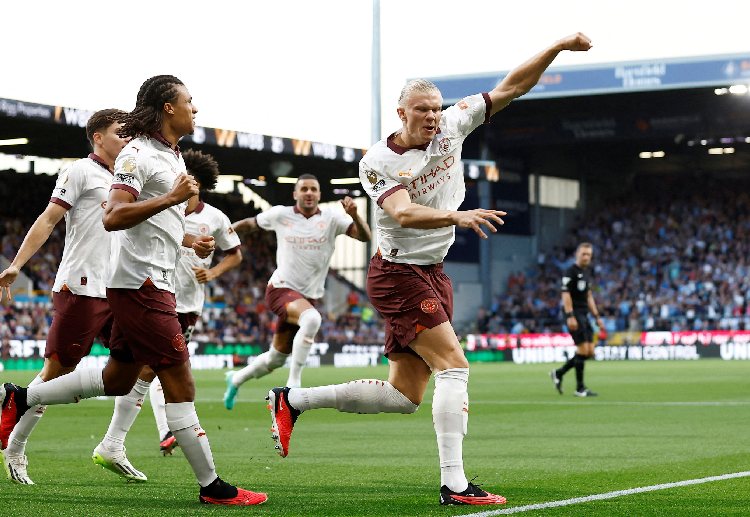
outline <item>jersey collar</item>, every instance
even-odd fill
[[[157,131],[150,134],[150,137],[154,139],[169,149],[174,151],[179,158],[180,153],[180,149],[179,145],[172,146],[172,144],[159,132]]]
[[[302,211],[299,210],[296,204],[293,207],[293,209],[294,213],[302,215],[307,219],[308,219],[316,215],[322,214],[320,208],[317,209],[316,212],[309,216],[305,215]]]
[[[421,145],[409,147],[403,147],[395,143],[394,139],[397,133],[393,132],[386,140],[388,148],[397,154],[402,155],[406,152],[410,150],[418,150],[425,151],[429,146],[431,142],[426,143]],[[440,129],[439,127],[437,133],[440,133]]]
[[[205,204],[203,201],[199,201],[199,202],[194,211],[190,212],[186,211],[185,215],[196,214],[197,214],[201,213],[205,206]]]
[[[94,153],[90,153],[87,157],[102,167],[106,170],[111,174],[113,174],[111,168],[110,170],[109,166],[103,161],[104,160]]]

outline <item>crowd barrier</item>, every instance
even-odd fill
[[[241,367],[254,357],[268,349],[268,344],[248,343],[219,343],[191,341],[188,345],[192,369],[225,369]],[[324,365],[331,365],[339,367],[366,366],[374,366],[385,362],[383,355],[384,347],[380,344],[331,344],[323,342],[314,344],[306,365],[313,367]],[[41,370],[46,344],[44,340],[16,340],[11,340],[4,346],[0,360],[0,370]],[[109,357],[108,349],[99,343],[94,343],[90,354],[81,361],[80,367],[103,367]]]
[[[605,340],[598,340],[595,359],[600,361],[623,360],[696,360],[706,358],[719,358],[723,360],[750,360],[750,331],[701,331],[697,332],[671,332],[613,333]],[[554,333],[550,334],[469,334],[462,340],[469,362],[490,362],[511,361],[517,364],[542,363],[558,363],[575,353],[575,346],[569,334]],[[197,369],[225,369],[241,367],[268,348],[268,344],[250,343],[221,343],[191,341],[189,345],[192,368]],[[339,367],[373,366],[386,363],[382,344],[347,344],[320,342],[313,345],[307,365],[313,367],[328,365]],[[41,370],[46,343],[42,340],[17,340],[11,340],[4,346],[0,360],[0,370]],[[99,343],[95,343],[90,354],[82,360],[81,367],[101,367],[107,362],[108,350]]]
[[[709,331],[657,332],[619,332],[611,334],[604,340],[594,336],[597,343],[595,350],[595,360],[695,360],[705,358],[720,358],[724,360],[750,360],[750,331],[713,330]],[[554,333],[550,334],[471,334],[466,337],[466,354],[476,360],[499,361],[512,361],[517,364],[536,363],[552,363],[561,362],[576,352],[576,348],[570,335],[565,333]]]

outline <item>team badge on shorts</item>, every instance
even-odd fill
[[[431,314],[437,312],[439,304],[439,301],[435,298],[427,298],[421,301],[420,306],[421,310],[425,313]]]
[[[178,352],[183,352],[186,348],[186,343],[184,335],[181,333],[177,333],[172,339],[172,345],[174,349]]]

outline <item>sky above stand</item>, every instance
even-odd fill
[[[747,22],[750,17],[749,0],[660,2],[649,0],[552,1],[518,2],[479,0],[381,0],[381,135],[372,135],[371,104],[372,2],[368,0],[183,1],[170,3],[150,1],[108,2],[84,0],[25,2],[11,0],[3,3],[0,30],[3,67],[0,76],[0,97],[94,110],[110,107],[131,110],[141,83],[156,74],[175,74],[187,85],[199,110],[196,121],[200,125],[363,148],[400,126],[395,111],[399,91],[407,78],[507,71],[564,36],[581,30],[591,38],[594,46],[588,53],[561,53],[552,67],[750,52]]]

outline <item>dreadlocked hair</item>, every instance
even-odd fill
[[[147,79],[141,86],[137,96],[135,108],[122,119],[123,125],[117,134],[124,138],[129,137],[133,138],[143,135],[148,135],[159,130],[163,119],[163,108],[165,103],[175,101],[177,96],[176,86],[185,84],[173,75],[159,75]]]
[[[212,155],[198,150],[188,149],[182,153],[188,174],[192,175],[200,184],[200,191],[206,191],[212,190],[215,188],[219,174],[218,164]]]

